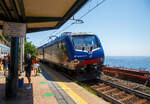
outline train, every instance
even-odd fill
[[[102,68],[104,61],[104,51],[101,43],[100,40],[97,35],[93,33],[79,32],[80,33],[65,32],[55,39],[39,47],[38,48],[38,53],[39,53],[38,57],[40,61],[50,64],[56,65],[64,68],[63,69],[63,70],[74,77],[76,77],[77,80],[82,81],[97,79],[100,79]]]
[[[3,60],[4,56],[8,56],[6,55],[10,54],[10,47],[9,47],[5,45],[0,43],[0,56]]]

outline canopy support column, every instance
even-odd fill
[[[6,79],[6,98],[13,98],[17,96],[18,88],[18,56],[19,42],[19,38],[17,37],[12,37],[11,40],[11,54],[10,69],[8,71],[8,77]]]

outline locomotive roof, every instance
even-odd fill
[[[93,35],[95,33],[89,32],[75,32],[77,33],[69,32],[65,32],[61,34],[61,36],[64,35],[72,35],[70,36],[75,35]]]
[[[47,47],[55,43],[64,39],[68,36],[82,35],[94,35],[94,33],[86,32],[79,32],[75,33],[69,32],[65,32],[61,34],[62,35],[56,38],[56,39],[49,42],[39,47],[38,48],[38,49]]]
[[[39,47],[38,50],[40,48],[44,48],[49,46],[55,43],[64,39],[66,39],[64,38],[68,36],[61,36],[57,38],[56,39],[49,42]]]

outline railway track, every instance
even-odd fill
[[[150,95],[134,90],[128,88],[123,86],[117,85],[113,83],[107,81],[102,80],[95,82],[91,81],[89,82],[85,82],[85,84],[91,88],[93,90],[100,96],[107,100],[108,101],[113,103],[114,104],[150,104]]]
[[[77,82],[78,84],[83,85],[88,87],[97,93],[98,96],[102,97],[108,101],[114,104],[150,104],[150,95],[149,95],[145,93],[143,93],[139,91],[135,90],[122,86],[115,84],[114,83],[103,80],[97,80],[95,81],[91,81],[81,82]],[[66,72],[61,72],[61,74],[62,74],[66,77],[71,80],[76,80],[74,79],[70,76],[71,75],[64,73]],[[56,70],[59,72],[61,71]]]

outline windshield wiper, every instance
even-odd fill
[[[94,50],[93,49],[92,45],[90,48],[90,51]]]
[[[82,51],[86,50],[85,49],[84,45],[82,48]]]

